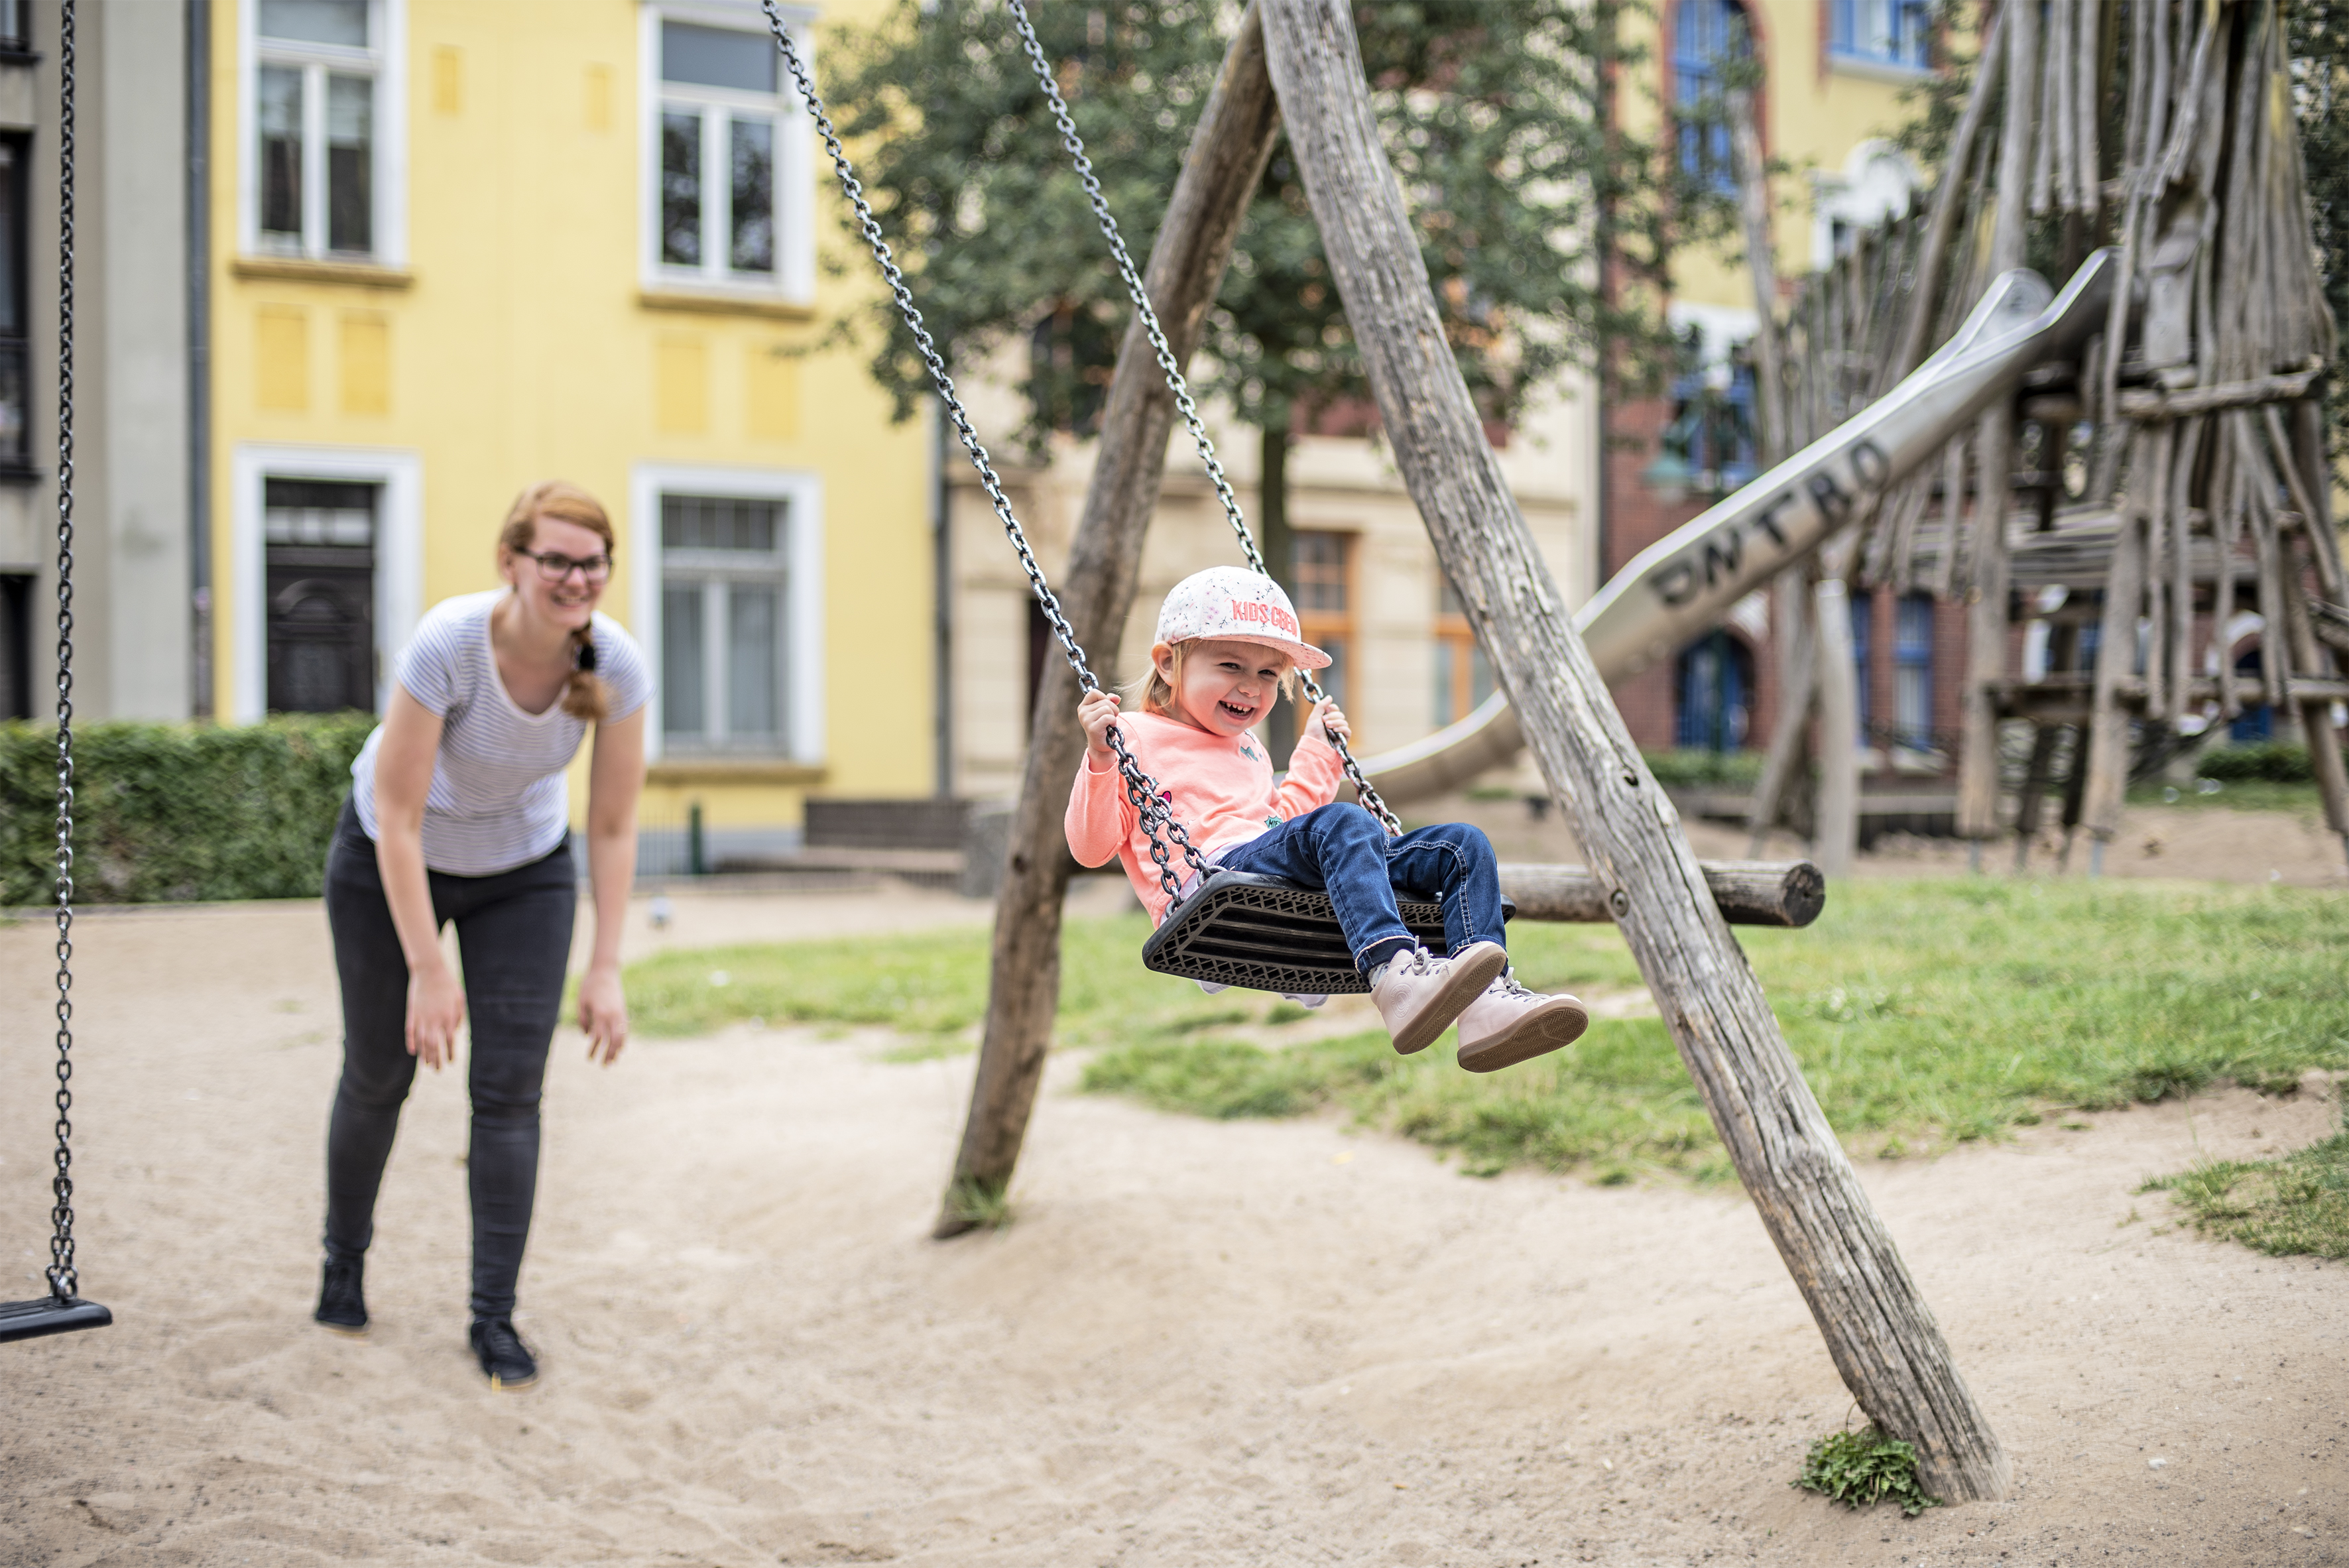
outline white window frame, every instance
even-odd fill
[[[1835,69],[1886,81],[1909,82],[1931,75],[1932,40],[1930,15],[1920,19],[1925,30],[1921,42],[1926,61],[1919,63],[1891,53],[1866,46],[1857,37],[1837,38],[1837,34],[1839,15],[1847,5],[1854,35],[1861,28],[1860,7],[1868,5],[1885,5],[1897,21],[1903,0],[1821,0],[1827,6],[1828,63]]]
[[[413,450],[240,443],[232,453],[230,557],[232,682],[231,717],[236,723],[256,723],[265,717],[267,683],[265,480],[271,478],[368,483],[378,487],[373,573],[377,711],[381,714],[388,703],[397,663],[422,614],[422,457]]]
[[[238,250],[246,256],[297,256],[316,261],[347,260],[395,267],[407,264],[407,66],[405,0],[368,0],[370,47],[362,49],[261,37],[258,31],[259,0],[242,0],[238,11]],[[328,71],[372,76],[376,88],[372,108],[373,249],[364,254],[326,250],[325,77]],[[305,71],[304,149],[305,232],[298,253],[263,244],[259,224],[262,181],[258,92],[259,71],[264,64],[302,67]]]
[[[769,37],[769,26],[757,5],[735,0],[674,0],[642,6],[639,22],[640,206],[640,273],[644,288],[812,306],[815,283],[814,207],[814,138],[809,117],[778,57],[778,91],[772,95],[663,81],[660,24],[669,20]],[[729,166],[722,130],[729,109],[772,115],[775,129],[772,202],[776,266],[771,278],[730,272],[725,265],[721,203],[709,199],[713,183]],[[661,116],[669,103],[698,108],[703,114],[703,262],[698,269],[669,265],[661,259]],[[813,10],[787,5],[781,9],[802,59],[814,70]]]
[[[819,473],[803,470],[678,467],[639,464],[630,473],[630,531],[631,625],[648,665],[651,683],[646,740],[648,760],[664,753],[662,596],[665,572],[661,500],[666,493],[683,493],[782,501],[786,510],[786,728],[781,754],[738,754],[743,761],[763,759],[821,767],[825,750],[823,480]]]

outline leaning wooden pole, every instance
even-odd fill
[[[1062,817],[1084,745],[1075,717],[1079,686],[1065,661],[1046,661],[998,902],[988,1012],[976,1081],[954,1172],[933,1234],[942,1239],[970,1230],[1000,1202],[1015,1167],[1044,1065],[1057,1007],[1062,912],[1069,877]],[[1240,222],[1267,167],[1278,127],[1257,14],[1247,13],[1196,129],[1143,280],[1178,365],[1188,363],[1227,265]],[[1176,407],[1138,318],[1124,336],[1103,418],[1100,452],[1059,594],[1080,645],[1099,654],[1115,648],[1135,593],[1143,538],[1160,490]]]
[[[1791,1055],[1751,969],[1720,914],[1671,803],[1648,769],[1570,622],[1566,604],[1483,435],[1478,413],[1449,349],[1400,190],[1383,152],[1346,0],[1261,0],[1269,62],[1291,145],[1400,469],[1550,785],[1562,804],[1747,1189],[1820,1326],[1842,1377],[1871,1419],[1918,1448],[1923,1484],[1946,1500],[1998,1498],[2009,1484],[2010,1462],[1956,1370],[1945,1341]]]

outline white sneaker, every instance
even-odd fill
[[[1400,1054],[1413,1054],[1431,1045],[1506,969],[1506,952],[1496,943],[1479,941],[1467,945],[1455,954],[1439,958],[1422,946],[1388,963],[1373,984],[1371,995]]]
[[[1492,1072],[1559,1048],[1577,1039],[1586,1030],[1589,1017],[1584,1005],[1568,994],[1547,995],[1532,992],[1517,983],[1510,971],[1496,979],[1459,1014],[1459,1066],[1475,1072]]]

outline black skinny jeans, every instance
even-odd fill
[[[468,1178],[473,1228],[471,1310],[476,1316],[510,1316],[533,1205],[540,1143],[540,1102],[546,1059],[560,1008],[577,900],[575,873],[567,841],[537,861],[492,876],[471,877],[427,872],[436,925],[455,922],[471,1033],[468,1083],[471,1111]],[[328,1131],[326,1244],[329,1256],[356,1260],[371,1243],[374,1203],[418,1062],[404,1043],[409,972],[379,876],[375,850],[347,799],[326,864],[326,898],[341,989],[345,1029],[344,1062]]]

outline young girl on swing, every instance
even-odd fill
[[[1440,824],[1391,838],[1377,819],[1357,804],[1335,804],[1343,762],[1330,738],[1349,736],[1348,721],[1333,701],[1319,704],[1303,728],[1286,781],[1277,788],[1266,748],[1252,729],[1279,694],[1295,695],[1297,670],[1328,667],[1330,656],[1303,640],[1290,600],[1270,578],[1228,566],[1197,573],[1176,585],[1162,606],[1139,714],[1122,715],[1117,695],[1098,690],[1081,699],[1079,715],[1089,742],[1065,818],[1066,837],[1078,861],[1092,867],[1118,858],[1155,925],[1171,901],[1155,876],[1146,834],[1126,793],[1107,734],[1116,725],[1143,770],[1158,779],[1209,867],[1273,875],[1325,891],[1398,1053],[1418,1052],[1457,1022],[1461,1067],[1490,1072],[1563,1047],[1584,1032],[1588,1012],[1573,996],[1536,994],[1517,984],[1508,967],[1495,858],[1485,833],[1469,824]],[[1401,920],[1397,896],[1442,902],[1448,953],[1437,957],[1417,944]]]

